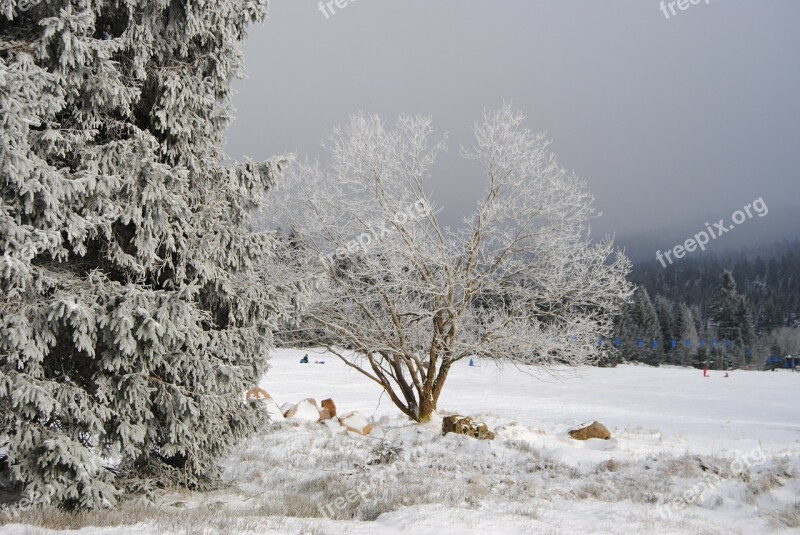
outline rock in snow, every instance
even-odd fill
[[[251,389],[247,391],[246,396],[247,401],[253,400],[266,399],[272,399],[268,392],[260,388],[256,387]]]
[[[607,440],[611,438],[611,435],[607,428],[602,424],[596,421],[592,421],[572,429],[568,432],[570,437],[577,440],[587,440],[593,438]]]
[[[281,409],[274,400],[270,398],[262,401],[267,411],[269,418],[271,422],[277,422],[284,421],[285,418]]]
[[[336,417],[337,415],[337,411],[336,406],[333,400],[329,398],[322,401],[322,405],[323,409],[327,409],[329,413],[331,418]]]
[[[350,412],[339,418],[339,423],[348,430],[363,435],[367,435],[371,432],[372,428],[367,419],[358,412]]]
[[[317,422],[320,418],[320,414],[315,401],[310,398],[301,401],[295,406],[290,409],[285,414],[286,419],[290,419],[313,422]]]
[[[442,422],[442,433],[445,435],[449,433],[461,434],[484,440],[491,440],[495,438],[494,433],[490,431],[485,423],[473,421],[470,417],[465,417],[458,415],[453,415],[444,418]]]
[[[253,388],[246,393],[246,401],[262,403],[267,411],[270,422],[277,422],[285,420],[284,414],[286,411],[279,407],[277,403],[265,390],[258,388]]]

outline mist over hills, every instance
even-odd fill
[[[756,214],[731,229],[731,216],[717,211],[711,212],[705,217],[686,217],[670,227],[641,232],[627,233],[618,233],[615,238],[615,243],[637,265],[649,260],[656,261],[656,252],[670,250],[701,232],[706,231],[706,223],[710,224],[713,230],[721,218],[729,230],[715,239],[710,240],[704,251],[699,249],[674,262],[676,264],[684,260],[710,254],[734,253],[741,250],[756,252],[759,248],[784,241],[800,240],[800,208],[785,205],[770,207],[767,215],[760,217]]]

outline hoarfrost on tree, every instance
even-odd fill
[[[487,186],[475,209],[456,230],[442,225],[428,182],[437,155],[445,149],[444,141],[433,141],[430,118],[403,116],[391,127],[375,116],[357,115],[345,127],[336,129],[327,144],[331,158],[325,165],[311,161],[290,166],[285,180],[270,195],[262,213],[263,225],[289,225],[296,256],[291,268],[319,285],[309,305],[308,320],[298,328],[297,338],[318,340],[369,379],[380,385],[402,412],[417,421],[430,419],[452,366],[461,359],[475,356],[534,365],[544,372],[554,372],[557,364],[576,365],[593,362],[605,349],[598,347],[598,337],[612,333],[612,319],[632,292],[626,277],[631,263],[615,251],[610,240],[591,241],[588,224],[595,215],[585,183],[558,165],[546,139],[523,126],[523,116],[507,105],[488,113],[474,126],[475,146],[461,153],[480,167]]]
[[[296,312],[297,291],[265,276],[262,260],[274,253],[277,242],[272,234],[251,232],[250,215],[279,172],[283,160],[223,166],[223,133],[232,118],[230,82],[243,74],[240,47],[247,25],[264,19],[267,0],[181,2],[52,0],[36,3],[0,0],[0,287],[0,447],[7,451],[13,478],[37,502],[84,508],[112,506],[124,490],[144,491],[175,482],[197,488],[214,483],[218,458],[238,440],[259,427],[265,415],[243,403],[242,392],[264,373],[273,329]],[[112,472],[107,465],[108,458],[121,460]]]

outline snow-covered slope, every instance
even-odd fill
[[[463,360],[453,367],[439,403],[439,414],[457,413],[485,417],[499,423],[513,421],[542,430],[537,447],[561,444],[564,433],[570,426],[595,419],[605,424],[616,438],[611,454],[616,458],[659,452],[681,454],[687,451],[706,454],[752,450],[759,445],[766,450],[800,449],[800,372],[733,372],[725,379],[722,372],[709,371],[710,377],[704,378],[701,370],[673,367],[654,368],[646,366],[624,365],[614,368],[581,368],[577,370],[560,370],[558,377],[543,374],[531,368],[505,365],[501,370],[491,362],[476,361],[479,366],[471,367]],[[398,411],[376,385],[331,355],[308,350],[277,350],[272,357],[270,371],[260,384],[280,403],[287,401],[296,402],[307,397],[334,398],[341,412],[356,410],[375,417],[400,415]],[[569,441],[563,455],[580,460],[581,444]],[[309,354],[310,364],[298,364],[304,354]]]
[[[440,420],[421,426],[407,421],[374,384],[330,355],[311,350],[277,350],[260,385],[280,404],[333,397],[340,414],[356,410],[370,419],[374,429],[367,438],[327,426],[293,420],[275,423],[270,433],[250,439],[222,463],[229,488],[213,493],[166,496],[163,502],[171,520],[157,519],[123,529],[119,533],[178,533],[200,524],[207,533],[421,534],[638,533],[725,534],[800,533],[800,372],[733,372],[728,379],[715,371],[706,379],[699,370],[625,365],[612,369],[586,368],[537,379],[535,370],[508,366],[500,370],[490,362],[460,363],[452,370],[439,405],[439,414],[468,414],[486,422],[498,435],[492,442],[439,433]],[[599,420],[612,432],[612,440],[579,442],[567,437],[568,428],[589,420]],[[39,531],[8,524],[0,533],[30,533]],[[76,531],[85,535],[108,532],[97,527]],[[307,352],[309,364],[298,363]],[[169,506],[180,502],[180,512]]]

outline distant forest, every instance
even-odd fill
[[[618,357],[627,360],[637,360],[656,365],[665,363],[687,365],[723,367],[764,362],[766,356],[800,354],[800,241],[785,241],[767,246],[718,254],[708,253],[679,261],[665,268],[656,260],[635,262],[630,278],[637,288],[633,303],[624,310],[617,323],[616,344],[621,349]]]

